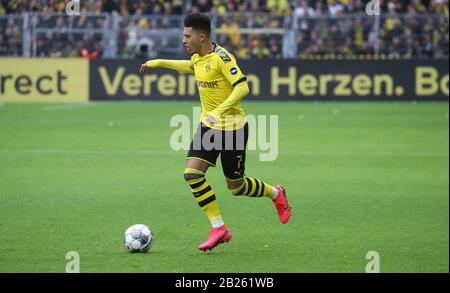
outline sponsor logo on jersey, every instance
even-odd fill
[[[197,81],[197,83],[198,87],[205,88],[215,88],[219,87],[218,82],[218,81],[209,82],[203,81]]]

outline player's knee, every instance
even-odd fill
[[[190,181],[199,179],[204,178],[204,174],[201,174],[200,171],[193,170],[189,168],[186,168],[184,172],[184,177],[185,181],[189,183]]]
[[[243,191],[244,184],[244,180],[240,180],[236,181],[227,181],[227,186],[230,193],[235,196],[239,196],[242,195]]]

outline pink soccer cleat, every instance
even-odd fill
[[[209,233],[207,241],[199,245],[199,250],[205,251],[209,249],[210,250],[211,250],[221,243],[227,242],[231,240],[232,236],[231,232],[229,232],[226,226],[227,225],[224,225],[218,228],[212,228]]]
[[[287,200],[286,193],[286,188],[281,185],[277,185],[273,187],[276,188],[278,192],[278,196],[277,197],[273,202],[276,208],[280,221],[284,224],[288,222],[290,218],[291,214],[291,207],[288,202]]]

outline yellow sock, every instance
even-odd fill
[[[214,192],[211,187],[207,182],[205,178],[205,174],[198,170],[190,168],[186,168],[184,175],[186,181],[189,185],[197,203],[202,209],[206,214],[213,228],[217,228],[223,225],[224,223],[220,213]]]
[[[268,197],[272,199],[276,193],[276,192],[272,186],[258,179],[249,177],[245,177],[242,186],[229,191],[234,195],[238,196],[259,197],[264,197],[262,196]]]

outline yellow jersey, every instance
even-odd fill
[[[246,116],[239,101],[221,115],[220,119],[220,123],[210,125],[204,117],[215,109],[231,95],[234,86],[247,79],[238,66],[235,57],[223,48],[213,43],[213,51],[202,57],[195,53],[191,58],[191,67],[193,68],[196,82],[198,87],[202,110],[200,119],[207,127],[223,130],[235,130],[244,126],[246,122]]]

